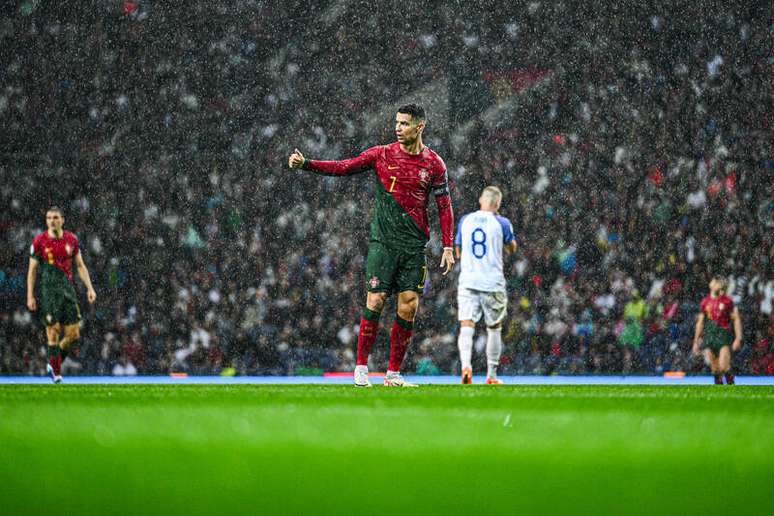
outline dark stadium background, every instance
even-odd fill
[[[739,374],[774,374],[772,240],[774,197],[772,18],[771,6],[755,2],[593,2],[379,2],[344,2],[190,0],[184,3],[125,1],[43,2],[28,0],[0,6],[0,374],[44,374],[45,335],[24,305],[28,250],[50,204],[64,208],[67,228],[78,235],[100,299],[85,315],[82,342],[64,374],[110,374],[132,364],[141,375],[170,373],[301,374],[351,370],[364,291],[363,268],[373,178],[325,179],[287,169],[287,156],[296,146],[311,158],[340,159],[390,140],[395,107],[410,100],[425,105],[429,115],[426,143],[447,160],[456,214],[473,210],[481,187],[496,183],[505,193],[503,213],[513,220],[522,248],[508,266],[510,308],[501,374],[706,372],[704,364],[689,357],[694,318],[711,273],[727,275],[744,321],[744,349],[734,357]],[[422,303],[406,371],[457,374],[455,282],[434,270]],[[622,314],[638,293],[650,309],[644,320],[626,323]],[[376,347],[375,364],[385,364],[386,332]],[[437,231],[429,248],[431,266],[440,257]],[[634,335],[635,350],[625,353],[621,335]]]

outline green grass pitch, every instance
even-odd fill
[[[61,386],[0,386],[0,514],[367,514],[770,514],[774,497],[774,387],[511,386],[424,386],[418,389],[358,389],[348,386]]]

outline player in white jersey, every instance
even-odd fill
[[[511,223],[497,214],[502,200],[502,193],[496,186],[487,186],[479,198],[480,210],[466,215],[461,218],[455,240],[456,254],[461,266],[461,270],[458,282],[458,318],[461,326],[458,341],[462,370],[462,384],[471,384],[473,375],[471,362],[475,325],[483,315],[487,330],[487,384],[502,384],[496,375],[502,349],[501,330],[507,309],[506,283],[503,271],[503,252],[514,253],[517,246]]]

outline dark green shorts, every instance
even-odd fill
[[[711,349],[717,354],[723,346],[730,346],[733,342],[734,338],[731,331],[720,327],[708,318],[705,322],[703,340],[704,347]]]
[[[369,245],[366,267],[366,282],[368,292],[385,292],[389,294],[406,291],[414,291],[422,294],[427,274],[427,264],[424,249],[420,251],[404,251],[392,249],[379,242],[372,241]]]
[[[46,288],[41,288],[40,305],[40,316],[44,325],[47,326],[59,323],[66,325],[74,324],[80,322],[81,318],[81,314],[75,290],[71,285],[66,287]]]

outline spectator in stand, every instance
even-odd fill
[[[623,372],[627,373],[631,372],[633,363],[633,357],[638,354],[644,338],[643,321],[649,314],[649,309],[645,302],[641,297],[638,290],[634,289],[631,294],[631,298],[626,304],[624,308],[624,328],[618,339],[623,349]]]
[[[770,339],[766,338],[763,338],[753,345],[752,357],[750,361],[750,372],[755,375],[774,375],[774,352],[771,348]]]
[[[0,374],[43,374],[46,346],[23,306],[24,253],[39,224],[35,210],[41,203],[64,205],[70,229],[80,236],[101,301],[83,317],[88,329],[78,357],[83,373],[109,374],[128,340],[143,349],[145,364],[135,364],[140,374],[177,370],[176,352],[190,345],[192,327],[203,327],[211,338],[188,366],[207,373],[229,364],[240,374],[286,374],[298,366],[348,370],[354,345],[338,339],[343,325],[357,335],[359,289],[368,225],[354,214],[373,192],[354,184],[302,178],[290,185],[277,174],[292,140],[324,159],[356,154],[383,132],[367,106],[394,106],[427,84],[440,105],[465,103],[466,119],[434,123],[427,143],[446,157],[457,210],[471,210],[484,184],[497,183],[516,200],[502,214],[519,223],[526,246],[506,273],[508,294],[516,307],[502,346],[514,369],[539,374],[553,367],[604,373],[621,372],[623,365],[614,332],[633,289],[641,291],[652,315],[644,319],[641,371],[653,371],[669,327],[649,324],[658,314],[654,285],[682,307],[675,349],[660,359],[672,368],[706,372],[703,362],[689,363],[691,333],[685,330],[709,269],[734,278],[734,294],[751,336],[769,324],[774,296],[771,272],[774,141],[771,136],[770,28],[756,5],[707,11],[703,6],[635,5],[614,22],[559,3],[447,3],[432,13],[414,1],[373,11],[372,25],[340,28],[359,5],[347,2],[320,17],[317,3],[295,1],[183,3],[73,3],[29,2],[0,16],[0,118],[0,175],[0,239]],[[417,328],[416,341],[434,344],[420,355],[448,374],[453,371],[454,311],[454,283],[430,273],[422,308],[432,314]],[[579,349],[573,331],[588,308],[595,326],[582,367],[572,358]],[[400,8],[419,13],[398,29],[388,23]],[[406,368],[415,369],[420,353],[408,352]],[[61,191],[50,191],[50,183],[66,175]],[[170,32],[169,20],[190,20]],[[277,198],[298,211],[279,211]],[[374,347],[378,354],[385,350],[382,334]],[[435,235],[429,249],[441,251]]]

